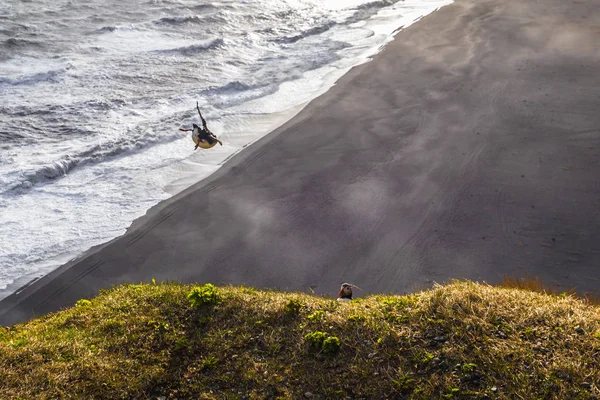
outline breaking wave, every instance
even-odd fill
[[[200,24],[204,22],[203,18],[197,15],[191,16],[169,17],[165,17],[158,19],[160,20],[155,21],[156,24],[160,24],[177,25],[189,23]]]
[[[0,84],[11,85],[15,86],[22,85],[34,85],[42,83],[57,83],[61,82],[67,69],[65,67],[60,69],[54,70],[27,75],[17,78],[10,78],[0,77]]]
[[[20,49],[32,47],[39,48],[43,48],[43,43],[36,41],[18,38],[9,38],[2,43],[2,47],[9,49]]]
[[[157,143],[158,138],[154,136],[136,135],[129,138],[121,139],[113,142],[93,146],[75,155],[64,155],[59,159],[45,165],[19,173],[17,178],[9,188],[9,191],[18,193],[31,188],[36,185],[62,178],[75,169],[91,163],[99,163],[127,153],[138,151],[153,143]]]
[[[388,7],[395,4],[401,0],[377,0],[372,2],[361,4],[354,8],[359,9],[365,10],[363,9],[381,8]]]
[[[332,21],[328,21],[327,23],[312,28],[304,31],[296,35],[279,38],[274,41],[280,43],[285,43],[289,44],[297,42],[307,37],[321,34],[331,29],[336,23]]]
[[[181,47],[172,49],[161,50],[157,50],[153,51],[154,53],[173,54],[178,54],[182,55],[189,56],[195,55],[206,51],[219,48],[225,46],[225,41],[219,38],[210,41],[206,43],[200,43],[188,46]]]

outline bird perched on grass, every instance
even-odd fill
[[[352,284],[347,283],[343,283],[341,286],[338,296],[337,301],[347,302],[352,300],[353,293],[352,290],[353,287],[361,290],[363,290],[358,287]]]

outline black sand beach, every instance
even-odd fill
[[[356,283],[368,293],[413,291],[454,277],[497,283],[505,276],[536,276],[549,284],[585,292],[600,292],[600,1],[459,0],[402,31],[373,61],[355,68],[324,95],[310,103],[299,115],[231,160],[213,176],[153,208],[123,236],[97,248],[0,302],[0,324],[10,324],[65,307],[120,282],[180,281],[240,284],[305,292],[312,286],[316,292],[333,296],[342,281]]]

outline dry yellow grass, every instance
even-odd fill
[[[590,304],[600,305],[600,298],[597,294],[589,293],[579,293],[573,288],[563,292],[549,286],[537,277],[526,277],[508,276],[508,275],[504,277],[499,286],[503,287],[523,289],[540,293],[559,295],[563,296],[567,295],[572,297],[579,298]]]

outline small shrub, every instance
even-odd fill
[[[324,353],[333,354],[338,352],[340,348],[340,339],[334,336],[330,336],[324,340],[322,344],[322,348]]]
[[[325,314],[324,311],[320,310],[317,310],[306,317],[311,321],[318,321],[322,320]]]
[[[300,310],[302,306],[301,302],[295,299],[291,299],[284,307],[284,311],[285,315],[292,317],[299,315]]]
[[[202,305],[211,304],[215,304],[220,301],[220,297],[217,289],[213,284],[208,283],[200,287],[196,287],[192,289],[189,293],[187,297],[190,301],[193,307],[198,307]]]
[[[316,331],[305,335],[305,338],[309,344],[311,348],[317,350],[321,350],[325,353],[329,354],[333,354],[338,352],[340,348],[340,339],[334,336],[329,336],[326,332]]]
[[[314,331],[316,332],[312,332],[305,335],[305,339],[307,340],[311,347],[315,348],[316,349],[321,349],[323,343],[327,337],[327,333],[319,331]]]
[[[87,307],[92,305],[91,301],[86,299],[81,299],[76,302],[76,307]]]

